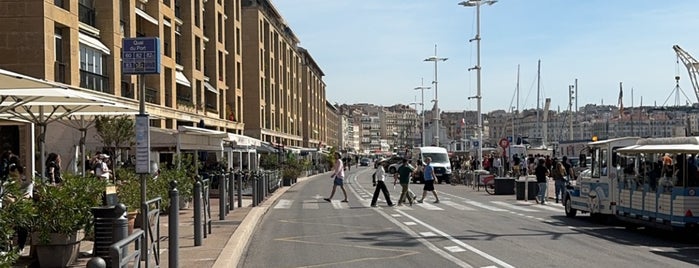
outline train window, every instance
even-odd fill
[[[600,161],[600,149],[595,148],[591,153],[591,177],[594,178],[599,178],[600,176],[600,166],[601,168]]]
[[[601,167],[601,175],[604,176],[608,176],[609,167],[608,150],[606,149],[602,149],[599,154],[599,156]]]

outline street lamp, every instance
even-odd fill
[[[491,5],[497,2],[496,0],[469,0],[460,2],[459,5],[467,7],[476,7],[476,34],[475,38],[469,40],[469,42],[476,41],[477,49],[477,62],[475,67],[469,68],[469,71],[473,70],[477,70],[477,95],[473,97],[469,97],[468,99],[475,98],[477,99],[478,134],[478,138],[479,144],[477,158],[478,156],[478,169],[482,168],[482,164],[483,128],[481,105],[482,96],[481,95],[481,75],[480,52],[480,5],[485,4]]]
[[[435,43],[435,55],[424,59],[424,61],[429,61],[434,62],[434,81],[433,81],[435,92],[435,100],[434,98],[435,106],[434,104],[435,109],[433,117],[433,121],[434,121],[433,125],[436,129],[435,146],[439,146],[439,140],[440,128],[439,121],[440,117],[438,103],[438,85],[437,70],[437,66],[439,61],[445,61],[449,58],[443,58],[437,57],[437,46]]]
[[[415,87],[414,90],[420,90],[421,92],[421,104],[420,102],[421,108],[421,128],[420,126],[421,134],[421,147],[424,147],[425,145],[424,129],[425,125],[424,118],[424,91],[425,89],[429,89],[432,87],[420,86],[419,87]]]

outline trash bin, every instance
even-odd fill
[[[494,181],[495,191],[495,195],[511,195],[515,194],[515,180],[514,178],[506,177],[496,177]]]
[[[527,178],[522,178],[516,181],[516,199],[519,200],[525,200],[525,180],[529,181],[528,182],[528,185],[527,200],[531,200],[535,199],[538,192],[538,186],[535,178],[533,177]]]
[[[109,247],[113,244],[126,237],[127,233],[128,223],[124,217],[122,221],[118,220],[125,215],[126,208],[122,203],[114,206],[92,207],[91,211],[94,217],[94,233],[93,256],[101,257],[109,263],[110,258]]]

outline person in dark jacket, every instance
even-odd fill
[[[549,174],[549,170],[546,168],[544,159],[539,159],[536,167],[534,171],[539,189],[538,194],[536,198],[536,202],[541,204],[545,204],[545,199],[547,188],[547,177]]]

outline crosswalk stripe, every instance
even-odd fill
[[[428,203],[418,203],[417,205],[428,210],[433,210],[437,211],[444,210],[444,209]]]
[[[523,211],[528,212],[535,212],[538,210],[527,208],[525,207],[512,204],[501,201],[491,201],[491,203],[492,203],[509,208],[515,210]]]
[[[304,200],[302,204],[302,208],[305,209],[319,209],[319,207],[318,200]]]
[[[446,204],[444,205],[450,206],[459,210],[466,211],[475,211],[476,209],[469,207],[463,205],[452,201],[441,201],[441,203]]]
[[[541,205],[533,203],[522,201],[518,201],[518,203],[523,204],[527,204],[538,209],[542,209],[551,211],[558,212],[564,211],[564,210],[563,206],[559,205],[551,205],[547,204],[545,205]]]
[[[280,199],[277,204],[278,205],[275,205],[274,209],[286,209],[290,208],[293,203],[293,200],[284,199]]]
[[[473,201],[464,201],[467,203],[471,205],[475,206],[489,210],[497,212],[503,212],[508,210],[504,209],[486,205],[479,202]]]
[[[344,207],[340,201],[341,200],[331,200],[331,205],[332,205],[334,209],[343,209],[347,207]]]

